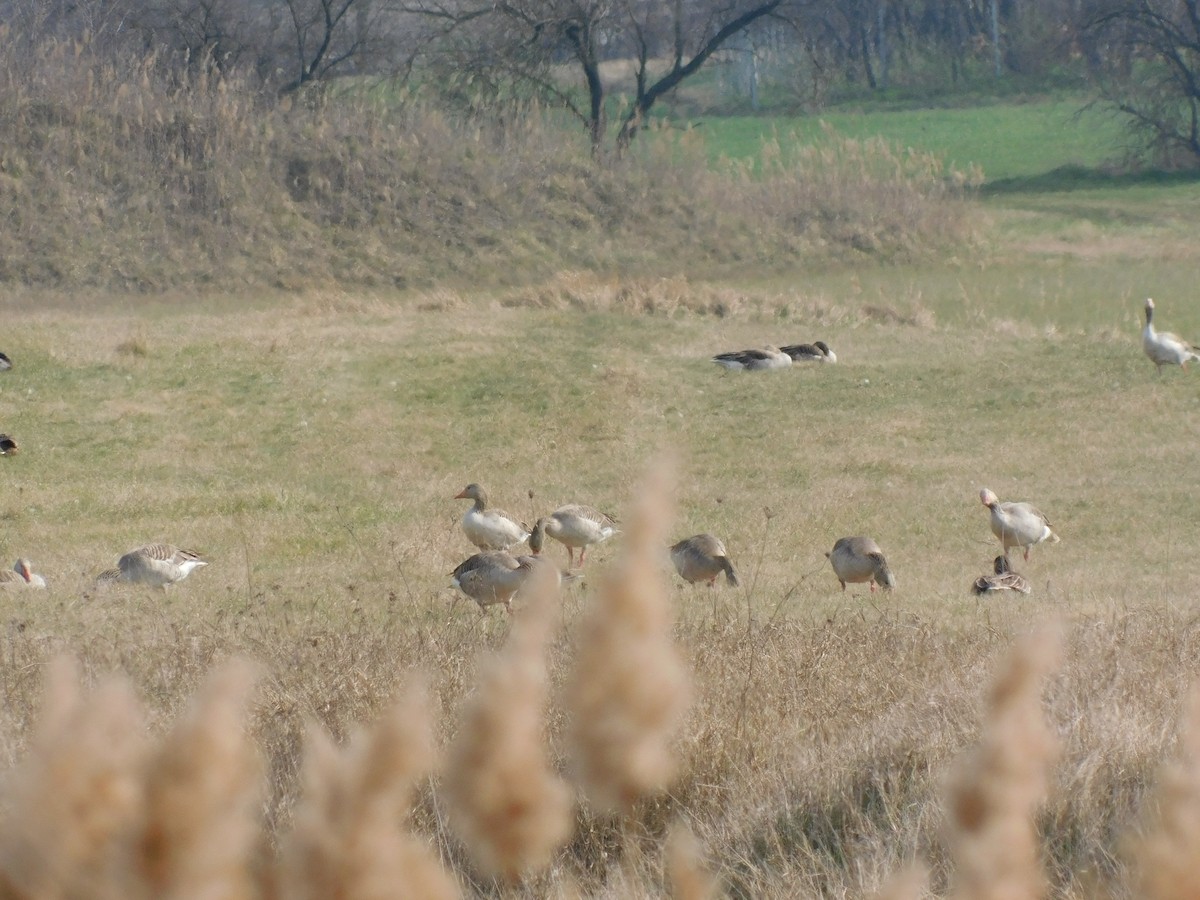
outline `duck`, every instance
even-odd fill
[[[578,565],[583,566],[588,546],[602,542],[618,532],[617,521],[614,517],[584,505],[571,504],[562,506],[544,518],[542,525],[545,535],[554,538],[568,548],[569,566],[575,566],[574,549],[580,549]]]
[[[994,574],[981,576],[973,583],[972,592],[977,596],[989,593],[994,593],[1004,591],[1014,591],[1026,594],[1030,593],[1030,587],[1028,581],[1021,575],[1011,570],[1007,559],[1004,555],[994,558]]]
[[[712,357],[713,362],[729,370],[771,370],[792,366],[792,357],[772,345],[767,345],[760,349],[755,349],[725,352]]]
[[[10,370],[12,367],[12,360],[4,353],[0,351],[0,371]]]
[[[1024,549],[1024,560],[1028,561],[1031,547],[1044,542],[1057,543],[1061,540],[1053,531],[1046,516],[1029,502],[1000,502],[996,494],[984,487],[979,494],[981,503],[990,510],[991,531],[1001,540],[1005,558],[1010,547],[1019,547]]]
[[[18,451],[18,445],[8,434],[0,434],[0,456],[16,455]]]
[[[25,587],[42,589],[46,588],[46,582],[43,576],[33,573],[31,561],[23,557],[18,559],[11,570],[0,570],[0,588],[15,587]]]
[[[680,577],[692,585],[703,580],[710,587],[714,587],[718,576],[723,572],[729,585],[735,587],[739,586],[739,580],[722,541],[709,533],[701,533],[679,541],[670,548],[670,557]]]
[[[489,508],[487,494],[479,484],[471,483],[456,495],[454,499],[470,499],[475,502],[462,518],[462,528],[469,541],[480,550],[506,550],[527,540],[530,533],[526,527],[501,510]]]
[[[830,561],[844,592],[848,583],[870,582],[870,589],[873,594],[877,583],[886,591],[895,588],[895,579],[878,544],[871,538],[862,536],[842,537],[836,541],[831,552],[825,554]]]
[[[1152,322],[1155,305],[1151,298],[1147,298],[1144,309],[1146,321],[1142,338],[1144,352],[1155,365],[1161,377],[1163,365],[1178,365],[1186,372],[1186,363],[1193,360],[1200,362],[1200,356],[1196,352],[1200,347],[1192,345],[1176,335],[1168,332],[1157,332]]]
[[[208,564],[198,553],[163,543],[153,543],[133,549],[121,556],[118,562],[118,569],[124,582],[148,584],[165,590],[169,585],[185,579],[193,571]]]
[[[837,363],[837,356],[825,342],[819,340],[811,344],[797,344],[780,347],[781,352],[785,353],[795,362],[808,362]]]

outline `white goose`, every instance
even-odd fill
[[[616,519],[589,506],[571,504],[563,506],[544,518],[543,526],[545,534],[559,541],[567,547],[569,556],[569,565],[574,565],[574,549],[579,548],[580,554],[578,565],[582,567],[588,546],[604,541],[619,531]]]
[[[1168,332],[1157,332],[1152,323],[1155,306],[1153,299],[1147,298],[1145,305],[1146,324],[1143,330],[1143,348],[1145,353],[1156,366],[1157,372],[1161,377],[1163,365],[1178,365],[1186,372],[1186,362],[1193,360],[1200,362],[1200,356],[1196,352],[1199,348],[1188,343],[1178,336]]]
[[[1029,551],[1032,546],[1045,542],[1058,543],[1061,539],[1052,531],[1047,517],[1029,502],[1000,502],[993,492],[986,488],[980,491],[980,502],[990,510],[991,531],[1001,540],[1005,558],[1010,547],[1023,547],[1025,561],[1029,561]]]
[[[122,556],[118,562],[121,580],[131,583],[142,583],[165,589],[169,585],[186,578],[193,570],[209,564],[195,552],[178,548],[169,544],[155,543],[133,549]]]
[[[680,541],[670,548],[670,556],[677,572],[684,580],[691,584],[703,581],[713,588],[719,575],[723,572],[729,585],[737,588],[740,583],[733,566],[729,559],[723,542],[711,534],[701,533]]]
[[[835,544],[831,552],[826,553],[844,592],[848,583],[870,582],[870,589],[873,594],[877,583],[887,591],[895,587],[895,579],[878,544],[869,537],[856,536],[840,538]]]
[[[46,582],[42,575],[33,573],[30,561],[25,558],[20,558],[16,562],[12,570],[0,570],[0,588],[15,587],[24,587],[46,589]]]
[[[505,550],[528,539],[530,533],[526,528],[501,510],[487,508],[487,494],[479,484],[471,483],[459,493],[455,495],[455,499],[472,499],[474,503],[461,520],[464,532],[471,543],[482,550]]]
[[[772,345],[768,345],[760,349],[724,352],[712,357],[713,362],[729,370],[772,370],[791,366],[793,361],[791,356]]]

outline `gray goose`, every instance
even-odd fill
[[[46,588],[46,582],[42,575],[33,573],[30,561],[25,558],[19,558],[11,570],[0,570],[0,588],[15,587]]]
[[[473,506],[467,511],[462,520],[462,527],[469,541],[481,550],[506,550],[527,540],[529,536],[529,530],[501,510],[489,508],[487,494],[479,484],[471,483],[459,493],[455,495],[455,499],[470,499],[474,501]]]
[[[975,595],[979,596],[985,594],[1006,591],[1014,591],[1026,594],[1030,593],[1030,587],[1028,581],[1020,574],[1012,571],[1006,556],[997,556],[994,561],[994,574],[981,576],[973,583],[972,590]]]
[[[580,549],[578,565],[582,568],[588,546],[604,541],[619,531],[616,518],[589,506],[571,504],[562,506],[544,518],[543,527],[545,534],[561,542],[568,550],[570,567],[574,565],[574,549]]]
[[[195,569],[209,564],[198,553],[163,543],[154,543],[133,549],[119,558],[118,565],[122,580],[131,583],[148,584],[165,590],[169,585],[184,579]]]
[[[729,370],[746,370],[750,371],[779,369],[792,365],[792,357],[771,344],[759,349],[724,352],[711,357],[713,362]]]
[[[837,357],[827,344],[819,340],[811,344],[800,344],[784,346],[780,348],[782,352],[787,354],[795,362],[808,362],[837,363]]]
[[[826,553],[844,592],[848,583],[858,583],[871,582],[870,589],[873,594],[877,583],[887,591],[895,587],[895,579],[878,544],[872,538],[861,536],[839,538],[831,552]]]
[[[1009,547],[1023,547],[1025,561],[1029,561],[1029,551],[1032,546],[1045,542],[1058,543],[1061,539],[1052,531],[1047,517],[1031,504],[1024,502],[1001,502],[993,492],[985,488],[980,491],[980,502],[990,510],[990,523],[992,532],[1001,540],[1004,554],[1007,558]]]
[[[735,587],[739,585],[739,580],[722,541],[709,533],[701,533],[677,542],[670,549],[670,556],[677,572],[684,580],[691,584],[703,581],[713,588],[719,575],[724,572],[728,584]]]

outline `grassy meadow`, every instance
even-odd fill
[[[436,741],[450,745],[491,674],[483,655],[504,645],[514,623],[495,608],[486,615],[450,589],[448,572],[473,551],[458,527],[467,503],[451,498],[471,480],[527,523],[562,503],[583,502],[627,517],[649,462],[664,455],[676,460],[670,540],[709,530],[724,539],[743,579],[741,589],[686,587],[662,564],[693,699],[673,746],[680,770],[668,793],[644,800],[620,823],[585,804],[574,813],[574,835],[544,870],[505,887],[480,870],[447,824],[443,777],[422,783],[412,823],[466,896],[692,897],[667,877],[662,851],[671,823],[686,823],[724,896],[866,898],[915,863],[928,867],[928,892],[953,893],[965,867],[944,802],[955,760],[979,739],[988,685],[1015,640],[1041,622],[1060,622],[1066,652],[1046,683],[1045,714],[1058,744],[1034,855],[1054,897],[1168,897],[1139,887],[1137,830],[1154,827],[1152,795],[1195,673],[1199,637],[1193,569],[1200,547],[1195,456],[1200,427],[1200,374],[1173,370],[1158,378],[1139,346],[1143,298],[1155,296],[1162,328],[1200,339],[1193,232],[1200,210],[1195,182],[1017,186],[969,202],[972,240],[900,262],[782,259],[744,278],[688,278],[686,261],[657,275],[563,272],[399,291],[376,288],[166,292],[156,295],[13,291],[0,299],[12,371],[0,373],[0,429],[17,438],[21,453],[0,460],[4,563],[28,555],[50,589],[4,592],[0,757],[18,767],[37,717],[47,660],[64,652],[79,658],[88,686],[115,670],[130,678],[156,738],[169,731],[213,665],[243,655],[259,666],[248,731],[264,762],[266,791],[253,807],[272,849],[301,821],[305,731],[314,722],[341,742],[376,718],[418,672],[428,681]],[[625,542],[621,536],[590,552],[585,583],[564,588],[561,628],[549,642],[546,735],[552,769],[568,771],[566,682],[593,636],[587,616]],[[979,601],[967,589],[999,551],[977,492],[986,485],[1004,500],[1031,500],[1047,513],[1063,541],[1017,563],[1033,593]],[[155,539],[201,550],[212,563],[165,593],[125,587],[98,593],[92,579],[128,548]],[[841,592],[824,555],[839,536],[869,534],[881,544],[899,583],[894,593]],[[773,373],[725,373],[708,360],[721,350],[822,339],[840,362]],[[1000,177],[1033,177],[1058,168],[1023,169],[988,142],[967,158]]]

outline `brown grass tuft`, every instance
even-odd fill
[[[582,638],[569,689],[572,748],[586,794],[599,809],[625,812],[643,795],[663,790],[674,774],[675,762],[669,743],[688,703],[689,689],[687,676],[672,638],[672,609],[661,566],[662,548],[667,545],[670,516],[668,477],[662,466],[649,477],[628,526],[623,557],[603,585],[580,631]]]
[[[949,800],[953,854],[957,867],[954,897],[963,900],[1016,900],[1043,896],[1045,889],[1033,813],[1046,794],[1047,768],[1057,751],[1057,742],[1044,719],[1041,696],[1044,678],[1057,668],[1061,643],[1057,631],[1043,630],[1019,641],[991,688],[980,744],[961,761],[951,787]]]
[[[423,685],[410,687],[370,732],[358,734],[340,754],[324,731],[314,727],[310,729],[305,760],[304,793],[292,833],[283,852],[280,882],[285,897],[300,900],[304,898],[352,897],[367,900],[398,897],[438,900],[460,896],[457,887],[425,842],[400,827],[408,813],[415,786],[436,764],[428,699]]]

